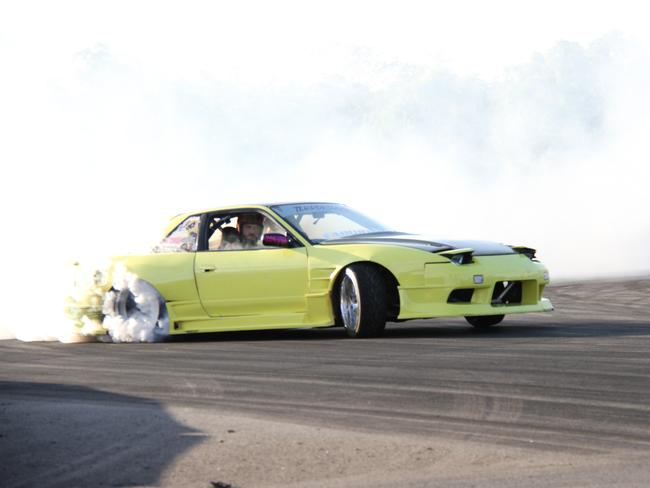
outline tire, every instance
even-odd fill
[[[106,294],[103,307],[104,318],[103,325],[107,330],[113,342],[152,342],[161,340],[169,334],[169,319],[164,300],[153,286],[147,282],[133,276],[114,284],[113,289]]]
[[[379,270],[371,265],[364,263],[359,263],[348,266],[344,271],[339,282],[336,295],[338,299],[338,317],[342,323],[349,337],[372,337],[381,334],[385,328],[387,309],[387,293],[386,284]]]
[[[498,324],[503,321],[505,315],[490,315],[486,316],[466,316],[465,318],[469,324],[473,326],[477,329],[484,330],[488,329],[493,326]]]

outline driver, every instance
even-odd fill
[[[250,249],[260,247],[260,239],[262,235],[264,217],[258,213],[247,213],[239,215],[237,225],[240,236],[240,238],[243,249]]]

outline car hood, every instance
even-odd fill
[[[470,248],[474,250],[474,255],[492,255],[517,254],[510,246],[494,242],[477,240],[472,240],[442,239],[424,235],[387,233],[379,235],[378,234],[368,235],[351,236],[343,238],[324,241],[320,242],[321,245],[365,244],[395,245],[409,247],[429,252],[439,252],[457,249]]]

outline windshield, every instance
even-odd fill
[[[335,239],[364,234],[387,232],[392,232],[393,230],[341,204],[317,203],[301,203],[271,206],[271,208],[311,241],[317,243],[322,241]]]

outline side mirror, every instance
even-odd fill
[[[283,234],[275,233],[268,233],[264,234],[262,242],[264,246],[277,247],[289,247],[290,243],[289,238]]]

